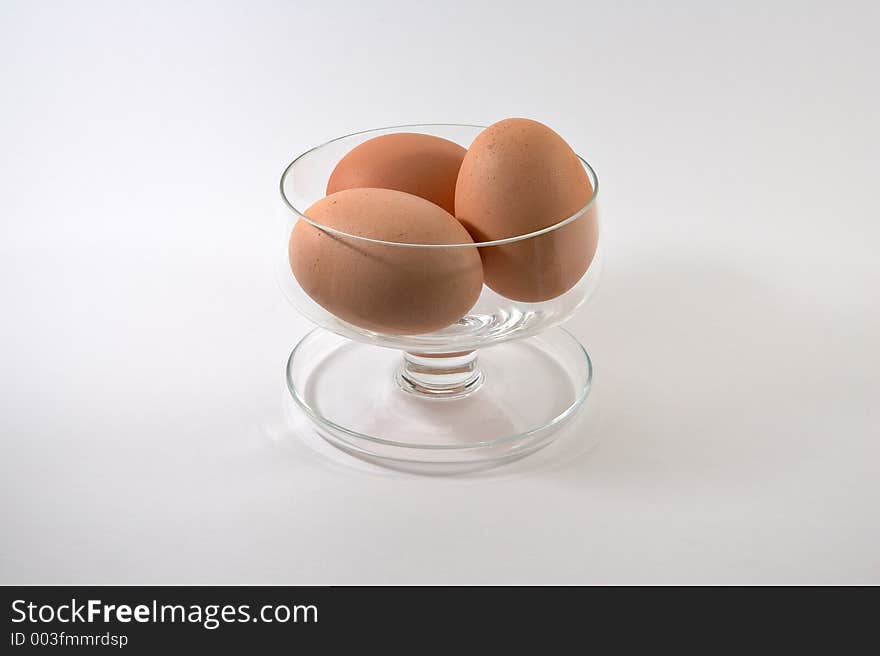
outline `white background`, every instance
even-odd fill
[[[0,583],[271,583],[880,582],[880,486],[878,204],[878,11],[876,3],[399,2],[59,3],[0,1],[0,309],[0,492]],[[509,116],[529,116],[551,125],[596,167],[601,180],[606,266],[599,294],[569,325],[596,360],[597,387],[568,444],[602,439],[592,451],[564,449],[502,472],[455,478],[426,478],[357,466],[316,447],[286,410],[284,358],[310,326],[287,305],[273,280],[271,252],[278,216],[277,179],[286,161],[314,144],[354,130],[411,122],[491,122]]]

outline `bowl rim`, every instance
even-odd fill
[[[313,153],[331,144],[349,138],[362,135],[411,128],[455,127],[484,129],[488,126],[464,123],[413,123],[361,130],[331,139],[305,151],[292,160],[283,170],[279,184],[280,193],[284,203],[298,220],[303,220],[319,230],[341,237],[359,240],[365,242],[400,247],[423,248],[478,248],[504,245],[538,237],[559,229],[583,216],[595,202],[599,192],[599,179],[593,167],[583,158],[575,153],[591,180],[593,187],[593,192],[587,203],[576,212],[554,224],[531,232],[496,240],[447,244],[430,244],[387,241],[346,232],[320,223],[311,219],[305,215],[305,209],[299,209],[289,199],[285,191],[285,183],[296,164]]]

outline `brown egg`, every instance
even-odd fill
[[[431,135],[412,133],[396,133],[373,138],[357,146],[342,158],[330,176],[326,191],[328,195],[346,189],[364,187],[395,189],[422,197],[442,207],[450,213],[454,213],[455,187],[459,169],[466,152],[463,147],[451,141]]]
[[[455,201],[456,215],[477,242],[501,239],[525,234],[551,226],[573,215],[585,206],[593,195],[591,181],[576,154],[560,136],[545,125],[529,119],[513,118],[493,124],[480,133],[468,150],[458,176]],[[506,245],[480,249],[486,284],[503,296],[519,301],[538,302],[559,296],[573,287],[588,269],[598,245],[598,222],[594,203],[586,213],[571,223],[543,235]]]
[[[303,220],[297,222],[290,236],[289,257],[292,272],[305,292],[320,305],[344,321],[377,332],[392,334],[416,334],[434,331],[454,323],[465,315],[476,302],[482,287],[482,267],[477,249],[473,247],[443,248],[424,248],[368,242],[349,235],[402,243],[427,244],[471,244],[472,239],[462,225],[444,209],[420,197],[394,190],[370,188],[358,188],[338,192],[319,200],[304,213],[309,218],[325,226],[348,233],[341,236],[324,231]]]

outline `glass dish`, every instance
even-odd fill
[[[306,221],[328,235],[402,270],[416,262],[455,255],[457,249],[476,249],[484,260],[487,254],[522,257],[551,255],[563,231],[588,230],[598,236],[598,179],[590,164],[580,159],[593,187],[591,198],[577,213],[541,230],[497,240],[463,244],[403,243],[372,239],[321,225],[305,216],[306,209],[325,196],[327,181],[335,165],[355,146],[377,136],[401,132],[429,134],[451,140],[467,148],[484,127],[458,124],[421,124],[375,129],[340,137],[301,154],[283,170],[280,188],[285,208],[282,233],[277,243],[277,279],[283,292],[296,309],[318,326],[295,347],[287,363],[287,382],[292,397],[325,439],[343,450],[378,464],[427,472],[445,472],[495,465],[529,454],[549,443],[561,424],[572,418],[589,393],[593,367],[584,348],[560,326],[592,295],[598,283],[601,264],[601,241],[586,271],[566,293],[541,302],[521,302],[501,295],[484,285],[473,308],[448,327],[422,334],[392,334],[352,324],[328,311],[307,294],[291,271],[288,249],[289,235],[298,221]],[[397,303],[390,286],[387,302]],[[406,269],[407,275],[418,275],[419,271]]]

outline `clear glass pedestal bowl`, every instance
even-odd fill
[[[483,127],[457,124],[422,124],[375,129],[341,137],[305,152],[286,166],[280,182],[284,209],[283,228],[276,245],[276,277],[286,298],[317,327],[299,342],[287,361],[286,380],[292,399],[307,416],[321,437],[345,452],[380,465],[427,473],[454,472],[496,466],[527,455],[549,444],[563,424],[572,419],[587,399],[592,379],[592,363],[586,351],[572,335],[560,327],[589,298],[597,286],[601,265],[597,211],[598,177],[587,162],[580,160],[593,186],[589,201],[578,212],[534,233],[469,244],[420,244],[380,241],[336,230],[305,217],[306,209],[325,196],[327,181],[336,164],[355,146],[373,137],[400,132],[432,134],[468,147]],[[432,258],[461,249],[477,249],[484,261],[491,248],[501,255],[548,257],[571,230],[585,230],[594,235],[594,250],[586,271],[568,291],[542,302],[514,301],[484,286],[475,305],[455,323],[432,333],[396,334],[374,331],[349,323],[322,307],[306,293],[291,271],[288,248],[290,233],[300,220],[389,263]]]

